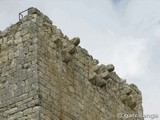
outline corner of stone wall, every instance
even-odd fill
[[[0,32],[0,119],[3,120],[24,119],[39,119],[39,113],[40,105],[38,84],[37,65],[37,46],[38,42],[37,35],[37,30],[38,28],[35,20],[36,20],[37,16],[36,14],[32,15],[28,14],[28,15],[24,17],[18,22],[5,29],[5,30]]]
[[[82,48],[79,46],[80,42],[80,38],[77,37],[70,39],[65,35],[64,35],[60,29],[57,29],[57,27],[53,25],[51,20],[36,9],[34,9],[29,12],[29,14],[35,14],[35,12],[38,16],[36,20],[36,24],[40,27],[38,32],[38,36],[41,40],[40,39],[39,50],[38,48],[39,54],[38,61],[43,61],[43,64],[41,62],[41,66],[47,68],[45,67],[50,66],[52,65],[57,68],[55,72],[58,71],[57,75],[58,74],[71,74],[72,77],[72,73],[68,73],[68,71],[73,72],[71,69],[75,70],[74,74],[79,74],[85,79],[83,80],[88,80],[87,84],[89,85],[90,83],[91,88],[97,92],[100,95],[99,91],[102,91],[103,95],[107,94],[108,92],[112,97],[112,95],[116,95],[115,100],[116,98],[120,105],[120,103],[124,105],[123,109],[127,111],[127,112],[131,112],[142,113],[142,97],[141,93],[137,87],[133,84],[129,85],[124,79],[120,78],[114,70],[115,69],[114,65],[110,64],[107,65],[101,64],[89,54],[87,50]],[[59,88],[59,89],[64,87],[63,85]],[[47,73],[40,73],[44,75]],[[56,66],[54,66],[54,63],[56,63]],[[62,84],[65,84],[63,81],[62,82]],[[60,78],[58,79],[63,79],[59,76]],[[99,90],[96,90],[95,89],[98,88]]]

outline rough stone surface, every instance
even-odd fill
[[[94,59],[87,51],[79,46],[80,40],[77,36],[71,40],[65,35],[63,35],[62,31],[52,24],[52,21],[38,10],[34,8],[31,8],[26,16],[17,23],[11,26],[5,30],[0,32],[0,120],[122,120],[124,119],[116,117],[118,113],[131,114],[139,114],[143,113],[142,104],[142,98],[141,93],[134,84],[129,85],[114,72],[114,66],[110,64],[108,65],[98,65],[98,60]],[[131,118],[128,120],[143,120],[143,118]]]

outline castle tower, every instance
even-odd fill
[[[139,115],[143,114],[141,93],[134,84],[127,84],[126,81],[119,77],[114,70],[114,66],[112,64],[106,65],[98,63],[98,60],[94,59],[87,51],[79,46],[80,41],[77,37],[70,39],[65,35],[57,27],[53,25],[50,19],[35,8],[29,8],[27,16],[20,18],[20,21],[3,31],[0,31],[0,120],[124,120],[127,116],[129,120],[144,120]]]

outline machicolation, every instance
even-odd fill
[[[95,59],[84,49],[79,46],[80,38],[77,37],[70,39],[65,35],[56,26],[52,25],[52,21],[45,15],[35,8],[30,8],[27,10],[28,14],[23,17],[20,13],[20,18],[19,22],[0,32],[0,120],[124,120],[124,114],[143,114],[142,103],[142,95],[138,88],[133,84],[127,84],[126,81],[119,77],[115,71],[114,65],[110,64],[107,65],[101,64]],[[139,116],[140,117],[131,117],[127,120],[143,120],[143,118]],[[122,114],[121,117],[117,115]]]

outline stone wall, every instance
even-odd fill
[[[34,8],[28,9],[28,14],[18,22],[5,30],[0,32],[0,120],[122,120],[125,118],[118,118],[117,113],[130,114],[143,114],[141,93],[134,84],[127,84],[126,81],[119,77],[114,70],[114,66],[111,64],[107,65],[99,64],[97,60],[92,57],[87,51],[79,46],[80,39],[77,37],[70,39],[65,35],[56,26],[52,25],[52,21],[38,10]],[[143,118],[137,117],[138,118],[133,117],[128,120],[143,120]]]

